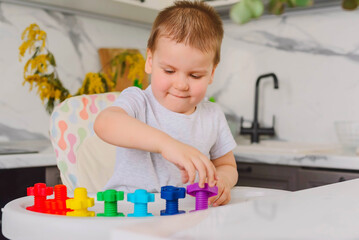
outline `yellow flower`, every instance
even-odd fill
[[[49,62],[48,55],[42,54],[40,54],[31,59],[28,60],[24,67],[24,76],[25,78],[27,73],[32,74],[35,72],[43,73],[47,73],[48,66]],[[28,69],[29,67],[30,65],[30,70]]]
[[[102,76],[106,81],[107,85],[109,89],[107,90],[111,91],[113,91],[111,90],[115,87],[115,83],[109,78],[107,74],[102,74]],[[111,77],[113,80],[114,75],[114,74],[112,74],[113,76]]]
[[[144,77],[145,77],[144,70],[145,64],[145,60],[142,55],[143,54],[137,53],[135,54],[131,54],[126,56],[126,63],[129,67],[129,71],[127,76],[130,80],[134,81],[137,79],[138,79],[138,83],[141,84]]]
[[[79,89],[78,93],[81,94],[89,94],[104,93],[105,91],[105,83],[103,83],[100,73],[96,73],[90,72],[86,74],[86,75],[81,88]]]
[[[24,41],[19,48],[20,55],[20,59],[25,56],[24,55],[27,49],[28,49],[30,54],[37,46],[40,47],[40,51],[41,51],[45,48],[46,40],[46,32],[42,31],[36,23],[32,24],[23,31],[21,39],[24,40]]]
[[[89,76],[89,81],[88,94],[103,93],[105,89],[104,88],[102,81],[98,73],[89,73],[85,76]]]
[[[31,91],[33,87],[33,83],[36,82],[40,81],[40,78],[42,78],[38,75],[32,75],[25,77],[23,82],[22,85],[26,85],[25,84],[27,81],[30,85],[30,87],[29,91]]]

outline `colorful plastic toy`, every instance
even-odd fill
[[[120,201],[124,199],[124,192],[122,191],[118,191],[110,189],[103,192],[98,192],[97,195],[97,200],[100,201],[104,201],[104,213],[98,213],[97,216],[112,217],[123,217],[126,216],[122,213],[117,212],[117,201]]]
[[[195,211],[208,209],[208,198],[214,196],[215,196],[218,194],[218,190],[217,186],[211,187],[210,188],[206,182],[204,188],[200,188],[197,182],[193,184],[187,186],[187,194],[188,194],[197,198],[196,199],[195,210],[193,210],[190,212]]]
[[[71,209],[75,211],[67,212],[66,215],[69,216],[75,216],[90,217],[94,217],[96,212],[92,211],[88,211],[87,208],[94,206],[94,198],[90,198],[87,196],[87,192],[86,188],[76,188],[74,191],[74,198],[72,199],[67,199],[66,202],[66,207]]]
[[[161,198],[166,200],[166,208],[165,210],[161,210],[160,215],[172,215],[185,213],[185,211],[181,210],[180,212],[178,209],[178,199],[181,198],[185,198],[186,192],[185,188],[181,188],[172,186],[164,186],[162,187],[161,188]]]
[[[55,185],[54,190],[54,199],[50,199],[46,200],[45,204],[46,208],[46,213],[54,214],[59,215],[66,215],[67,212],[72,211],[71,209],[67,208],[66,207],[66,200],[70,198],[67,195],[67,188],[65,185],[59,184],[60,185]]]
[[[32,211],[41,213],[45,213],[46,212],[46,208],[45,204],[47,197],[48,196],[53,194],[53,188],[51,187],[47,187],[45,183],[37,183],[32,187],[28,187],[27,190],[27,195],[30,196],[34,196],[34,205],[32,206],[26,207],[26,209]]]
[[[127,201],[134,203],[134,213],[126,215],[129,217],[144,217],[153,216],[153,214],[147,212],[148,206],[148,202],[154,202],[155,198],[153,193],[148,193],[146,190],[142,189],[138,189],[133,193],[128,193],[127,196]]]

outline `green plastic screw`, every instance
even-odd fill
[[[117,201],[120,201],[124,199],[124,192],[122,191],[118,191],[111,189],[110,189],[103,192],[98,192],[97,195],[97,200],[100,201],[104,201],[104,213],[98,213],[97,216],[110,217],[124,217],[124,214],[122,213],[117,212]]]

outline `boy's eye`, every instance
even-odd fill
[[[175,72],[172,70],[166,70],[165,68],[164,72],[168,74],[171,74]]]
[[[191,77],[195,79],[198,79],[202,77],[197,75],[191,74]]]

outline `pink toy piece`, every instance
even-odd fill
[[[59,121],[58,125],[60,130],[61,136],[59,140],[58,145],[62,150],[65,150],[67,146],[66,142],[64,138],[64,134],[68,127],[65,121],[61,120],[62,121]]]
[[[97,113],[98,109],[95,104],[95,100],[97,97],[97,95],[92,95],[88,96],[90,97],[92,101],[90,107],[89,106],[91,113],[95,113],[93,114]]]
[[[82,110],[81,110],[79,114],[80,114],[80,116],[83,120],[87,120],[89,116],[88,115],[86,108],[88,103],[88,99],[85,97],[83,97],[82,100],[84,106]]]
[[[107,97],[107,99],[113,102],[115,99],[116,98],[114,94],[109,94],[105,97]]]
[[[193,184],[187,186],[187,194],[196,197],[196,203],[195,210],[192,211],[203,210],[208,209],[208,198],[214,196],[216,196],[218,193],[218,188],[217,186],[211,187],[210,188],[206,182],[204,188],[200,188],[197,182]]]
[[[73,149],[77,139],[75,135],[73,134],[68,134],[68,137],[67,137],[70,144],[70,150],[68,154],[68,158],[71,163],[76,163],[76,157]]]

